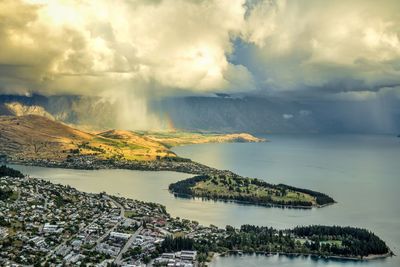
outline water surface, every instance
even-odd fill
[[[214,224],[222,227],[228,224],[238,226],[245,223],[285,228],[300,225],[318,224],[331,225],[347,225],[368,228],[384,239],[396,254],[400,254],[400,198],[398,192],[400,188],[400,139],[392,136],[326,135],[274,135],[267,137],[272,141],[265,143],[216,144],[208,144],[179,147],[174,150],[180,155],[217,168],[231,170],[245,176],[256,177],[275,183],[282,183],[311,189],[327,193],[339,203],[321,209],[303,210],[260,207],[230,203],[175,198],[167,192],[168,184],[190,176],[182,173],[166,172],[147,172],[124,170],[101,170],[91,171],[56,169],[18,166],[17,168],[33,176],[42,177],[61,184],[67,184],[87,192],[104,192],[164,204],[171,215],[196,220],[205,225]],[[265,257],[250,256],[246,257],[230,257],[220,258],[213,262],[213,266],[223,267],[228,266],[322,266],[326,267],[343,266],[400,266],[399,257],[370,262],[315,261],[309,258]]]
[[[175,148],[178,154],[217,168],[229,169],[244,176],[257,177],[273,183],[284,183],[300,187],[309,188],[326,193],[333,197],[338,203],[329,207],[307,211],[268,209],[264,211],[238,207],[235,221],[239,223],[252,223],[268,225],[281,228],[302,224],[348,225],[368,228],[384,239],[396,254],[400,254],[400,197],[399,193],[400,185],[400,139],[394,136],[336,135],[269,135],[270,143],[225,144],[190,146]],[[231,258],[221,258],[214,262],[213,266],[260,266],[264,265],[285,266],[400,266],[399,257],[379,261],[355,263],[351,262],[314,261],[310,259],[291,259],[284,257],[255,257]]]

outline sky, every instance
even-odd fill
[[[29,95],[35,93],[47,95],[76,94],[118,99],[138,107],[145,117],[146,102],[149,98],[193,94],[210,94],[216,92],[269,95],[294,98],[364,101],[384,97],[400,99],[400,0],[306,1],[238,0],[75,0],[0,0],[0,93]]]

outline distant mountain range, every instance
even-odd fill
[[[95,97],[73,96],[50,96],[48,97],[40,95],[25,96],[13,95],[0,95],[0,115],[14,115],[18,116],[25,115],[38,115],[64,122],[70,124],[82,126],[95,126],[95,128],[102,129],[116,128],[115,126],[116,109],[114,105],[109,102],[100,101],[102,99]]]
[[[195,130],[244,131],[255,133],[386,133],[398,133],[400,129],[400,101],[394,99],[384,102],[376,101],[311,101],[287,100],[280,98],[253,97],[249,96],[240,98],[228,97],[198,97],[170,98],[155,105],[163,113],[169,114],[176,127]]]
[[[399,133],[400,131],[400,101],[395,99],[381,103],[377,101],[325,101],[321,102],[290,100],[252,96],[236,97],[229,95],[212,96],[172,97],[157,101],[149,102],[150,109],[163,120],[167,120],[171,127],[184,130],[197,131],[226,132],[275,133]],[[118,103],[111,103],[96,97],[78,96],[53,96],[47,97],[40,95],[26,96],[0,95],[0,115],[22,115],[33,114],[43,116],[81,127],[86,127],[99,129],[120,128],[116,121]]]

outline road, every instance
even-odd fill
[[[143,228],[141,225],[135,232],[128,240],[125,244],[124,246],[120,251],[114,262],[115,264],[119,265],[121,264],[121,260],[124,253],[129,249],[136,238],[140,233]]]
[[[104,233],[101,237],[97,239],[96,244],[97,245],[101,243],[104,239],[122,223],[122,221],[116,223],[113,227]],[[118,207],[120,208],[120,217],[123,218],[124,218],[125,210],[125,208],[119,203],[113,199],[107,196],[105,196],[106,199],[112,202]]]
[[[125,212],[125,208],[119,203],[112,198],[108,197],[110,196],[105,195],[104,197],[112,202],[118,207],[120,208],[120,217],[122,218],[126,217],[124,216]]]
[[[62,246],[68,244],[66,243],[76,237],[76,233],[75,235],[71,235],[68,239],[66,239],[61,243],[51,250],[48,253],[45,258],[45,263],[49,260],[50,256],[51,256]],[[77,233],[79,233],[84,229],[88,227],[94,223],[98,220],[98,216],[85,227],[80,227]]]
[[[48,253],[45,258],[45,262],[47,262],[49,260],[50,256],[54,254],[60,247],[64,245],[70,240],[76,236],[77,235],[72,235],[71,237],[65,240],[60,244],[50,251]],[[116,206],[120,208],[120,214],[121,218],[124,218],[125,210],[123,206],[119,203],[113,199],[107,196],[105,196],[109,201],[113,202]],[[96,241],[96,244],[98,244],[107,237],[110,233],[112,231],[120,224],[123,222],[121,221],[117,223],[102,236]],[[79,229],[78,233],[82,231],[83,229],[88,227],[94,223],[98,220],[98,217],[97,216],[94,220],[89,223],[86,227],[80,228]],[[46,204],[44,205],[47,205],[47,201]]]

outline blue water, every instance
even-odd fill
[[[228,169],[245,176],[256,177],[275,183],[285,183],[296,186],[317,190],[331,195],[338,203],[321,209],[304,210],[269,208],[220,202],[175,198],[167,192],[168,184],[191,176],[184,174],[169,172],[145,172],[125,170],[108,170],[86,171],[17,166],[20,170],[33,176],[42,177],[56,183],[67,184],[88,192],[105,192],[143,200],[165,204],[171,215],[196,220],[205,225],[212,224],[223,227],[228,224],[238,226],[245,223],[285,228],[300,225],[318,224],[331,225],[347,225],[368,228],[383,238],[396,254],[400,254],[400,138],[391,136],[321,135],[266,135],[270,142],[264,143],[207,144],[179,147],[174,149],[180,156],[187,157],[199,162],[222,169]],[[400,267],[400,257],[396,257],[368,262],[351,262],[315,260],[301,257],[297,258],[279,257],[244,256],[219,258],[212,263],[213,267],[244,266],[313,266],[334,267],[338,266],[381,267]]]
[[[327,193],[339,203],[329,207],[307,211],[270,209],[258,210],[240,207],[235,208],[235,222],[268,225],[281,228],[291,226],[308,224],[345,225],[357,226],[370,229],[384,239],[396,254],[400,254],[400,139],[392,136],[331,135],[272,135],[266,137],[272,142],[264,143],[226,144],[210,144],[181,147],[174,149],[178,154],[211,166],[223,169],[229,169],[242,175],[261,178],[267,181],[275,183],[283,183],[312,189]],[[400,266],[400,257],[366,263],[319,261],[301,258],[290,259],[286,257],[273,257],[267,258],[254,256],[241,258],[233,257],[221,258],[214,262],[212,266],[261,266],[265,265],[284,266]],[[230,213],[227,217],[232,221],[232,217]]]

